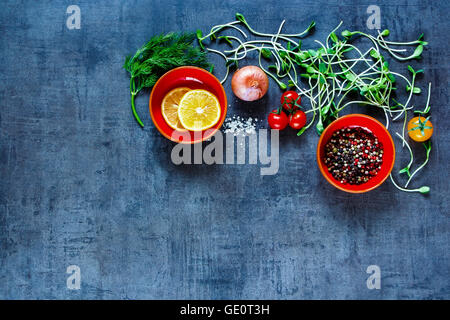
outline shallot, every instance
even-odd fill
[[[238,70],[237,70],[233,76],[231,83],[232,89],[235,95],[242,100],[247,101],[252,101],[257,100],[263,97],[266,93],[268,89],[269,83],[268,78],[265,72],[260,68],[256,66],[246,66]]]

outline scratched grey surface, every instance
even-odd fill
[[[165,299],[331,299],[437,299],[450,298],[450,232],[448,201],[449,91],[449,4],[445,1],[316,1],[291,1],[282,4],[278,1],[114,1],[75,1],[81,7],[81,30],[68,30],[65,24],[70,1],[2,1],[0,5],[0,205],[0,299]],[[174,166],[169,159],[173,144],[157,133],[147,112],[148,91],[137,98],[138,108],[146,127],[142,131],[132,118],[129,103],[128,76],[121,68],[125,55],[133,52],[154,34],[175,30],[208,30],[212,25],[233,20],[235,12],[242,12],[251,24],[262,30],[274,32],[283,18],[288,32],[301,31],[312,19],[317,22],[316,32],[303,43],[314,47],[313,39],[321,39],[343,19],[344,28],[366,30],[367,6],[377,4],[381,7],[382,27],[391,29],[390,38],[414,40],[423,31],[429,44],[421,60],[410,63],[426,70],[418,85],[425,91],[428,80],[433,82],[432,98],[433,122],[436,127],[430,164],[418,177],[416,186],[427,184],[433,189],[429,196],[399,192],[388,182],[369,194],[351,195],[335,190],[324,181],[316,167],[315,148],[318,138],[313,129],[300,139],[289,129],[280,135],[280,170],[275,176],[259,176],[259,165],[197,166]],[[252,104],[235,101],[228,81],[225,86],[230,102],[229,114],[263,117],[277,104],[280,93],[272,81],[268,95],[262,101]],[[73,264],[81,267],[81,290],[69,290],[66,286],[66,267]],[[373,264],[381,266],[382,290],[368,290],[366,268]],[[407,153],[398,154],[395,172],[407,162]],[[214,60],[219,78],[223,71],[220,60]],[[426,95],[415,98],[415,105],[424,105]],[[421,146],[415,148],[419,161],[424,160]],[[406,64],[397,64],[397,71],[406,72]]]

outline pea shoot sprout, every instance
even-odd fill
[[[315,124],[316,131],[320,135],[328,124],[339,117],[339,112],[353,104],[372,106],[380,109],[384,113],[387,129],[392,121],[396,121],[403,118],[402,132],[395,134],[401,138],[403,148],[406,144],[412,158],[406,167],[400,173],[407,173],[409,179],[404,188],[397,185],[391,176],[392,183],[402,191],[427,193],[430,187],[424,187],[417,189],[406,189],[413,176],[427,163],[431,146],[427,149],[427,161],[418,168],[412,175],[409,171],[413,162],[412,151],[405,139],[405,134],[408,112],[414,108],[411,104],[413,94],[421,94],[421,89],[416,86],[416,76],[424,70],[415,70],[410,66],[411,79],[390,69],[389,64],[381,53],[381,49],[397,60],[404,61],[419,59],[427,43],[422,40],[423,34],[415,41],[403,42],[386,41],[391,31],[385,29],[375,36],[359,31],[343,30],[340,37],[336,34],[342,26],[342,22],[328,34],[324,42],[316,40],[317,48],[304,50],[302,46],[302,38],[308,35],[315,26],[314,20],[303,32],[292,34],[282,32],[286,20],[281,21],[276,33],[262,33],[251,27],[242,14],[237,13],[235,21],[213,26],[208,34],[203,36],[201,30],[197,31],[198,44],[208,52],[216,54],[225,59],[226,73],[221,83],[226,81],[233,66],[238,67],[239,61],[245,59],[249,53],[254,52],[258,54],[259,67],[284,91],[288,86],[294,88],[310,103],[310,108],[304,112],[312,115],[311,120],[297,133],[298,137]],[[397,77],[405,82],[408,96],[404,103],[397,102],[392,96],[398,87]],[[225,41],[231,48],[222,51],[210,48],[205,44],[208,38],[212,41]],[[352,39],[358,38],[368,39],[371,46],[368,50],[362,50],[352,43]],[[431,82],[428,89],[428,100],[425,109],[419,112],[424,115],[430,111],[429,105]],[[228,29],[236,30],[242,37],[221,34]],[[416,47],[411,54],[405,56],[406,47]],[[360,99],[350,99],[353,92],[359,93]],[[259,38],[250,40],[246,31]],[[306,80],[301,82],[301,78]]]

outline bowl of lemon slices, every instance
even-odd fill
[[[227,108],[227,98],[223,87],[218,79],[206,70],[196,67],[186,66],[173,69],[165,74],[156,82],[151,93],[149,103],[149,108],[152,120],[155,126],[160,133],[167,138],[175,142],[191,144],[200,142],[210,138],[220,129],[226,116]]]

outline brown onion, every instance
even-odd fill
[[[257,100],[263,97],[266,93],[268,89],[269,83],[268,77],[262,69],[256,66],[245,66],[234,73],[233,77],[231,82],[232,90],[237,97],[245,101],[252,101]]]

